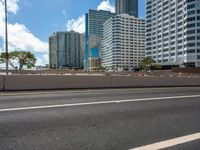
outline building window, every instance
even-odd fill
[[[184,53],[182,52],[177,52],[177,55],[182,55]]]
[[[171,53],[171,56],[175,56],[175,53]]]
[[[195,17],[189,17],[191,18],[187,18],[187,22],[190,22],[195,20]]]
[[[188,15],[192,15],[196,13],[195,12],[193,9],[193,11],[189,11],[188,14]]]
[[[195,4],[191,4],[187,6],[187,9],[190,9],[195,8]]]
[[[168,59],[163,59],[163,62],[168,62]]]
[[[187,46],[190,47],[195,47],[195,43],[188,43]]]
[[[187,34],[194,34],[195,32],[195,30],[191,30],[187,31]]]
[[[195,23],[191,24],[189,24],[188,23],[187,28],[191,28],[195,27]]]
[[[187,54],[190,54],[195,53],[195,50],[187,50]]]
[[[195,36],[191,37],[187,37],[187,39],[188,41],[195,40]]]

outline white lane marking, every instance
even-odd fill
[[[167,148],[181,144],[182,144],[190,142],[197,140],[199,140],[200,138],[200,133],[196,133],[194,134],[193,134],[185,136],[172,139],[156,143],[140,147],[131,149],[129,150],[157,150]]]
[[[41,109],[52,108],[69,107],[76,106],[93,105],[105,104],[118,103],[134,102],[141,101],[154,101],[159,100],[176,99],[192,98],[196,98],[200,97],[200,95],[187,95],[185,96],[181,96],[165,97],[148,98],[137,99],[123,100],[104,101],[92,102],[80,103],[64,104],[52,105],[40,106],[26,107],[10,108],[4,109],[0,109],[0,112],[12,111],[29,110]]]

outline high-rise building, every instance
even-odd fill
[[[85,43],[85,52],[84,65],[84,69],[86,70],[90,70],[95,69],[100,67],[100,56],[101,40],[103,28],[103,23],[108,19],[114,15],[114,13],[109,12],[111,11],[97,10],[89,10],[89,11],[86,15],[86,24]]]
[[[52,34],[49,38],[49,54],[50,68],[83,68],[83,60],[84,42],[84,35],[77,32],[71,31],[67,32],[56,32]]]
[[[133,16],[138,17],[138,0],[116,0],[115,4],[116,6],[115,5],[116,12],[115,10],[116,14],[128,14]]]
[[[111,18],[104,23],[103,31],[102,44],[102,51],[101,55],[102,59],[102,67],[104,67],[109,70],[129,70],[134,69],[139,67],[139,63],[144,59],[145,55],[145,20],[137,18],[133,16],[129,16],[128,14],[120,14]]]
[[[146,55],[152,57],[157,63],[161,65],[165,68],[178,67],[200,67],[200,0],[146,0]]]

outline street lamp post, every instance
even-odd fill
[[[8,75],[8,33],[7,20],[7,0],[5,0],[4,4],[5,6],[5,43],[6,57],[6,75]]]

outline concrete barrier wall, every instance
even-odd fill
[[[165,87],[169,86],[173,87],[178,86],[200,86],[200,78],[194,77],[146,77],[124,76],[72,76],[58,75],[60,76],[54,75],[8,75],[10,76],[6,76],[6,79],[5,90],[42,90],[47,89],[45,90],[56,89],[77,89],[88,88],[107,88],[128,87]]]
[[[42,75],[44,76],[36,75],[14,75],[10,76],[7,76],[6,79],[6,84],[5,89],[8,90],[33,90],[52,89],[65,89],[84,88],[97,88],[110,87],[109,78],[110,77],[104,76],[66,76],[58,75],[60,76],[54,75],[47,75],[49,76]]]
[[[117,77],[113,77],[111,81],[112,81],[112,87],[165,87],[169,86],[173,87],[180,86],[200,86],[200,78],[194,78],[196,77],[191,78],[187,77],[131,77],[133,76],[127,77],[123,77],[115,76]]]
[[[2,75],[0,75],[0,91],[3,91],[4,83],[4,76]]]

